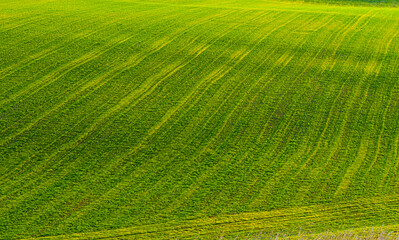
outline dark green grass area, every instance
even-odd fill
[[[256,223],[256,229],[264,228],[262,224],[269,223],[277,229],[295,228],[317,222],[310,230],[324,232],[327,225],[331,230],[398,224],[399,164],[399,10],[395,8],[344,7],[297,3],[253,1],[93,1],[0,1],[0,240],[121,229],[129,227],[159,229],[175,224],[200,221],[217,218],[237,214]],[[256,220],[256,213],[272,214],[264,222]],[[324,206],[329,209],[329,215],[322,215]]]
[[[335,5],[348,6],[363,6],[382,7],[395,7],[395,8],[399,6],[399,1],[395,0],[305,0],[302,2],[306,3],[327,4]]]

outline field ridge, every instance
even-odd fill
[[[346,229],[398,224],[399,168],[399,9],[383,7],[328,6],[320,4],[250,0],[225,1],[195,0],[159,0],[151,2],[122,0],[24,1],[5,0],[0,2],[0,197],[0,239],[17,239],[89,233],[103,235],[126,232],[162,238],[170,234],[181,237],[253,230],[286,231],[304,227],[313,232],[336,231]]]
[[[344,219],[349,222],[356,218],[356,225],[346,226],[346,229],[354,230],[360,232],[373,227],[362,227],[374,218],[383,218],[387,220],[382,226],[374,226],[373,228],[386,231],[391,231],[399,233],[397,221],[399,220],[399,215],[397,209],[399,206],[399,196],[389,196],[384,198],[360,199],[349,202],[343,202],[335,205],[325,204],[302,207],[298,207],[260,212],[233,214],[222,216],[189,220],[184,222],[175,222],[138,226],[126,228],[96,232],[88,232],[75,234],[43,237],[34,239],[100,239],[126,237],[154,239],[174,239],[202,237],[212,236],[215,237],[225,235],[230,236],[239,234],[244,235],[249,232],[256,233],[261,231],[266,233],[279,232],[296,235],[296,231],[309,232],[313,232],[311,236],[316,236],[324,233],[328,233],[329,229],[335,229],[334,223],[339,223],[339,219]],[[292,221],[292,219],[298,219],[298,222],[307,222],[312,224],[302,226]],[[323,227],[325,231],[315,233],[314,230]],[[344,228],[339,231],[347,231]]]

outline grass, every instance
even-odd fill
[[[214,231],[207,230],[202,232],[192,232],[199,229],[191,228],[187,228],[187,226],[180,228],[171,228],[171,226],[153,231],[149,230],[148,226],[140,229],[136,228],[131,228],[94,232],[89,232],[77,234],[64,235],[36,238],[34,239],[45,240],[50,240],[65,239],[69,240],[78,239],[140,239],[144,238],[159,239],[232,239],[259,240],[263,239],[276,240],[280,239],[293,240],[317,239],[322,240],[347,239],[357,239],[370,240],[374,239],[383,240],[396,240],[399,238],[398,225],[383,226],[375,228],[371,227],[363,228],[355,228],[339,231],[328,231],[319,233],[305,232],[301,228],[290,232],[281,232],[277,233],[272,231],[260,230],[253,230],[249,232],[235,232],[239,229],[232,228],[230,226]],[[224,230],[221,232],[218,230]]]
[[[156,0],[152,1],[128,0],[31,0],[23,1],[1,0],[0,8],[0,239],[18,239],[51,236],[67,236],[96,233],[114,236],[122,232],[133,233],[140,238],[181,238],[218,236],[225,231],[234,234],[251,231],[287,232],[299,229],[317,234],[328,230],[335,232],[347,229],[397,225],[399,221],[399,151],[399,88],[398,84],[399,36],[399,9],[386,7],[324,5],[299,2],[199,0],[193,1]]]

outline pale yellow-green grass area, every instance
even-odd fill
[[[195,234],[192,232],[176,231],[172,236],[168,230],[162,233],[159,231],[152,233],[147,232],[143,233],[138,232],[133,229],[121,229],[114,231],[95,232],[79,234],[64,235],[38,238],[33,238],[31,239],[46,240],[52,240],[63,239],[67,240],[88,239],[140,239],[144,238],[151,239],[216,239],[224,240],[229,239],[260,240],[298,240],[300,239],[305,240],[309,239],[324,240],[340,240],[345,239],[350,240],[354,239],[361,240],[397,240],[399,237],[399,225],[392,225],[390,226],[383,226],[375,228],[361,228],[332,232],[328,231],[315,234],[314,233],[302,232],[300,228],[298,231],[281,233],[269,232],[263,230],[257,231],[233,233],[235,231],[230,231],[217,234],[216,232],[202,234],[198,232]]]
[[[399,224],[399,9],[394,1],[348,1],[188,0],[0,0],[0,239],[306,239],[397,239]]]

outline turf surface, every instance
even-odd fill
[[[225,225],[221,231],[246,231],[254,229],[291,230],[301,227],[317,232],[352,228],[399,224],[399,85],[399,9],[384,7],[334,6],[296,2],[177,0],[132,1],[128,0],[20,1],[2,0],[0,7],[0,239],[10,239],[103,231],[110,232],[131,228],[146,233],[148,228],[161,232],[172,226],[205,224],[201,236],[218,230],[213,220],[228,221],[232,215],[247,222],[241,226]],[[192,228],[192,233],[182,230],[160,238],[193,236],[199,231]]]

